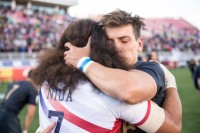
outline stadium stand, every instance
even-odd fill
[[[9,1],[1,0],[0,3],[0,82],[6,82],[16,80],[23,80],[26,78],[26,74],[29,69],[37,64],[35,59],[39,51],[46,48],[51,47],[55,47],[58,40],[63,31],[67,26],[70,23],[76,19],[71,17],[67,14],[67,8],[73,5],[77,4],[77,0],[47,0],[30,0],[31,1],[23,0],[15,0]]]
[[[55,47],[63,31],[68,25],[70,23],[77,19],[69,16],[67,12],[67,8],[73,5],[77,5],[77,0],[32,0],[28,1],[24,0],[14,0],[10,1],[0,0],[0,65],[1,71],[5,68],[18,68],[31,67],[37,64],[35,61],[35,58],[39,52],[46,48]],[[152,51],[157,51],[159,58],[160,62],[167,62],[167,64],[173,68],[185,66],[187,65],[187,61],[193,58],[197,61],[200,59],[200,31],[195,27],[182,18],[163,18],[151,19],[149,18],[145,20],[146,26],[146,30],[142,33],[145,37],[144,42],[144,54],[148,54]],[[2,77],[0,73],[0,78]]]
[[[33,7],[32,5],[33,9],[28,8],[24,5],[20,5],[15,7],[16,8],[11,7],[11,2],[10,5],[6,2],[8,6],[5,6],[6,4],[2,5],[1,4],[0,11],[1,30],[0,32],[1,36],[0,37],[0,51],[3,52],[8,52],[12,51],[17,52],[32,52],[47,48],[48,47],[54,47],[56,44],[59,38],[62,33],[62,29],[65,29],[70,22],[74,20],[75,19],[71,17],[63,10],[62,9],[58,11],[53,8],[48,7],[37,6]]]
[[[147,28],[147,30],[150,31],[150,37],[147,37],[145,44],[146,48],[145,50],[149,51],[153,50],[162,51],[170,51],[174,49],[178,49],[181,51],[192,51],[196,53],[200,52],[200,41],[199,39],[200,35],[200,31],[195,27],[183,19],[182,18],[176,19],[178,18],[163,18],[161,19],[146,19],[145,24],[146,22]]]
[[[48,8],[46,7],[42,10],[42,3],[40,6],[36,6],[36,8],[33,4],[31,9],[29,6],[31,4],[16,6],[13,10],[13,7],[7,3],[8,4],[1,5],[0,10],[1,31],[0,32],[1,36],[0,45],[0,51],[3,52],[15,51],[16,52],[37,52],[43,49],[50,47],[55,47],[61,34],[62,34],[62,29],[65,29],[69,23],[73,21],[75,18],[70,17],[67,12],[62,10],[58,11],[57,8],[52,8],[52,10],[45,10]],[[161,19],[146,19],[147,30],[149,33],[145,40],[145,46],[144,51],[149,52],[153,50],[160,51],[170,51],[175,48],[179,49],[181,51],[186,51],[190,50],[194,52],[200,52],[200,39],[199,41],[200,34],[199,30],[188,22],[181,18],[178,19],[174,18],[163,18]],[[19,0],[19,4],[21,2],[24,0]],[[38,1],[32,1],[37,3],[38,5]],[[56,7],[59,5],[53,5]],[[43,4],[46,5],[46,3]]]
[[[174,30],[180,30],[184,29],[188,31],[192,31],[191,32],[196,29],[196,27],[192,25],[182,18],[147,18],[145,22],[147,26],[147,29],[153,31],[151,30],[159,31],[161,27],[159,26],[169,26],[169,25],[173,26]]]

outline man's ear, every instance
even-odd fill
[[[143,49],[143,38],[141,37],[140,36],[137,40],[138,45],[137,50],[139,52],[141,52]]]

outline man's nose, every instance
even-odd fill
[[[121,46],[121,44],[117,41],[114,42],[116,48],[119,50]]]

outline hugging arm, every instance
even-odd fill
[[[102,65],[96,62],[92,62],[88,67],[86,72],[85,73],[88,78],[102,91],[108,95],[126,102],[127,103],[133,104],[150,99],[152,99],[156,94],[157,90],[157,86],[155,81],[151,76],[144,72],[137,70],[126,71],[124,70],[109,68]],[[181,128],[181,124],[182,110],[180,101],[177,90],[173,90],[169,89],[175,87],[169,85],[168,88],[166,97],[163,106],[165,114],[165,117],[163,125],[158,129],[158,132],[169,132],[171,131],[176,132],[180,132]],[[66,52],[65,53],[65,60],[67,64],[70,64],[76,67],[79,61],[82,57],[89,57],[89,53],[90,49],[87,43],[86,47],[80,48],[76,47],[69,43],[66,45],[70,50]],[[169,80],[168,85],[169,83],[173,84],[175,80],[174,79],[171,83],[171,78],[166,79]],[[174,110],[177,105],[178,109]],[[166,75],[166,71],[164,71],[165,73]]]
[[[153,78],[151,76],[144,72],[136,70],[127,71],[119,69],[109,68],[102,65],[96,62],[94,62],[89,65],[85,74],[101,91],[110,96],[119,99],[128,103],[134,104],[145,100],[148,100],[154,97],[157,91],[157,87],[155,82]],[[68,46],[70,50],[65,52],[65,60],[67,64],[70,64],[76,67],[79,61],[82,57],[89,57],[89,44],[86,45],[86,47],[80,48],[76,47],[69,43],[66,44],[67,48]]]
[[[178,93],[176,83],[176,81],[174,77],[169,70],[165,69],[167,68],[161,64],[160,64],[162,69],[164,70],[166,82],[166,94],[162,108],[158,107],[157,105],[153,104],[151,110],[152,114],[156,114],[152,116],[154,117],[150,117],[149,120],[151,124],[155,122],[153,121],[157,121],[157,117],[160,116],[159,117],[165,116],[163,123],[159,128],[157,128],[153,125],[150,126],[154,126],[154,130],[157,129],[159,129],[155,132],[162,133],[169,133],[174,132],[172,133],[177,133],[181,132],[182,120],[182,108],[180,99]],[[163,110],[163,115],[159,116],[158,110]],[[137,126],[143,130],[145,131],[145,129],[142,129],[140,126],[136,125]],[[155,112],[157,113],[152,113]],[[158,125],[157,123],[156,125]]]
[[[172,74],[164,65],[160,64],[160,65],[163,70],[165,74],[166,86],[166,94],[164,102],[162,106],[164,108],[166,116],[166,120],[160,130],[157,131],[163,133],[167,132],[163,129],[167,129],[169,127],[173,127],[172,129],[176,130],[172,132],[177,132],[177,133],[181,132],[182,126],[182,107],[181,102],[177,89],[175,77]]]
[[[120,114],[120,118],[141,129],[146,132],[150,132],[167,133],[179,133],[180,131],[174,124],[170,118],[167,111],[166,111],[153,102],[149,100],[150,101],[145,101],[134,105],[124,104],[122,102],[122,104],[119,110]]]
[[[163,124],[157,132],[160,133],[171,133],[171,132],[175,133],[179,133],[181,132],[182,124],[182,109],[180,99],[177,90],[173,88],[169,88],[165,91],[167,92],[166,95],[165,100],[163,104],[163,106],[165,113],[165,120]]]

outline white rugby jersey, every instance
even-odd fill
[[[84,133],[88,132],[97,133],[115,133],[120,131],[122,120],[124,120],[130,123],[138,126],[143,124],[147,119],[149,115],[151,106],[151,102],[149,101],[142,102],[134,105],[130,105],[118,100],[112,98],[102,93],[98,93],[98,92],[94,90],[90,83],[80,83],[71,95],[68,90],[66,93],[61,93],[59,88],[52,90],[49,86],[47,82],[44,82],[41,88],[39,96],[40,96],[39,101],[39,117],[40,127],[41,131],[45,129],[48,125],[55,121],[57,122],[56,128],[51,133]]]

